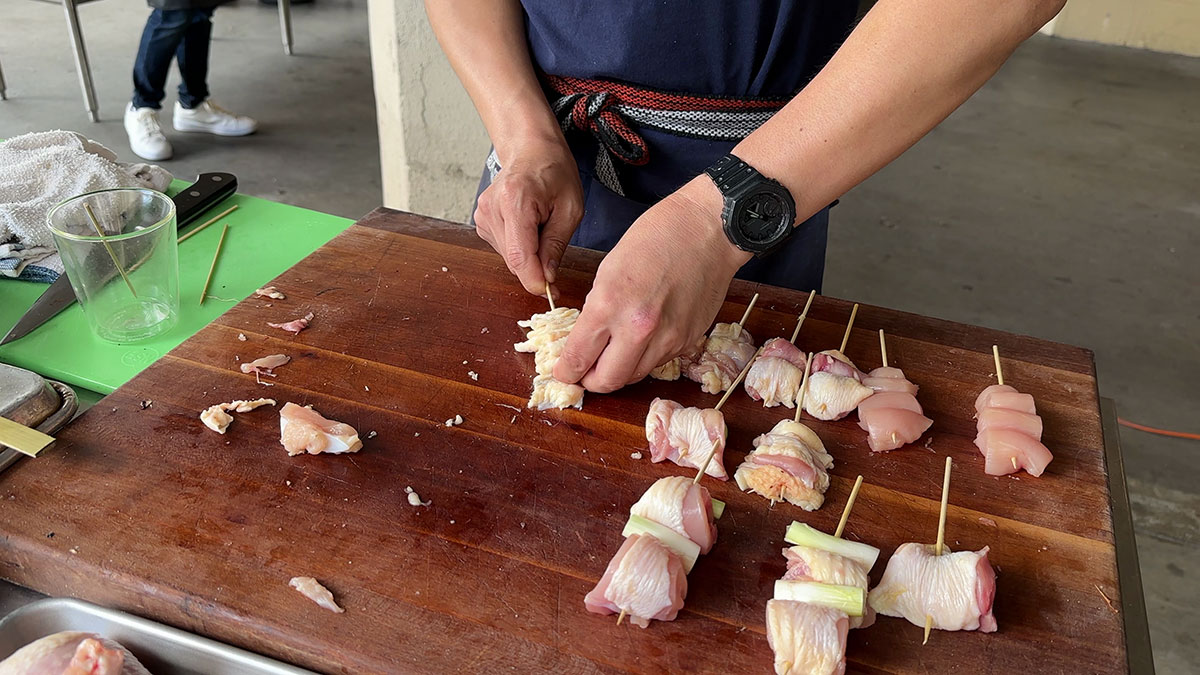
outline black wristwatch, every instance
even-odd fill
[[[779,247],[793,231],[796,218],[796,205],[790,193],[781,183],[764,176],[751,166],[731,153],[716,162],[705,171],[723,195],[724,205],[722,212],[723,230],[730,241],[736,248],[762,256]]]

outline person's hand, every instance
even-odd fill
[[[552,375],[566,383],[580,382],[589,391],[607,393],[644,378],[655,367],[693,345],[711,323],[722,303],[733,275],[751,256],[730,244],[721,226],[722,197],[708,177],[700,176],[646,211],[631,227],[600,265],[592,288]]]
[[[480,194],[474,216],[477,233],[502,256],[508,268],[531,294],[545,295],[547,283],[554,283],[559,262],[583,214],[583,195],[576,162],[564,142],[548,142],[527,145],[511,157],[488,188]]]

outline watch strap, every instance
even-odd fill
[[[762,178],[761,174],[751,166],[734,155],[727,154],[705,169],[705,173],[711,178],[718,189],[724,195],[728,195],[741,185],[757,178]]]

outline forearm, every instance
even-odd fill
[[[517,0],[426,0],[426,11],[438,41],[472,100],[490,136],[502,165],[520,148],[543,144],[564,145],[565,141],[537,80],[527,46],[522,10]]]
[[[734,152],[766,175],[782,181],[796,198],[799,220],[804,220],[897,157],[951,113],[997,71],[1013,50],[1059,10],[1062,1],[1008,0],[881,0],[865,17],[826,66],[787,106],[735,148]]]

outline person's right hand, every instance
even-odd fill
[[[576,162],[564,142],[550,142],[527,147],[510,157],[489,187],[480,194],[474,216],[477,233],[502,256],[509,270],[516,275],[526,290],[536,295],[545,295],[547,283],[554,283],[559,262],[583,214],[583,194]]]

